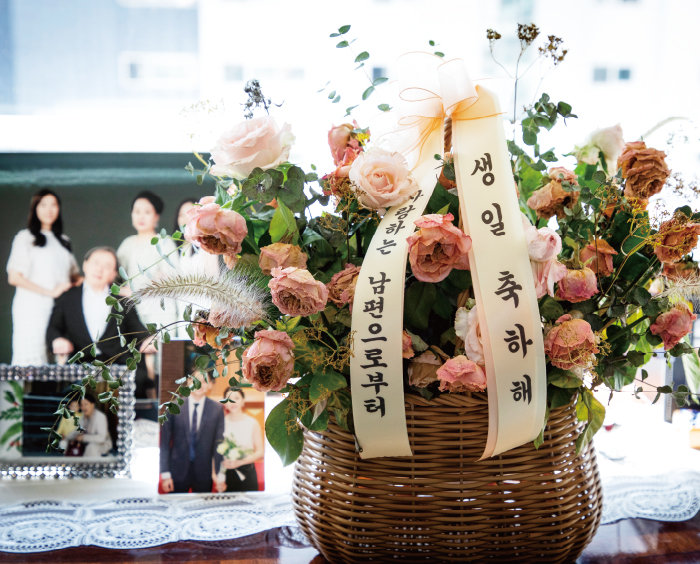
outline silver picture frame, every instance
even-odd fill
[[[57,383],[56,388],[80,382],[87,376],[86,368],[79,365],[15,366],[0,363],[0,479],[57,479],[129,477],[133,437],[135,394],[134,372],[123,366],[112,366],[109,371],[114,379],[121,378],[123,385],[118,392],[119,405],[115,418],[111,416],[112,450],[98,457],[64,456],[60,454],[28,454],[25,450],[25,434],[29,428],[36,440],[36,423],[27,423],[32,411],[26,408],[24,390],[37,386],[31,383]],[[48,444],[49,433],[44,431],[46,440],[44,444]],[[23,394],[21,398],[16,397],[21,389]],[[48,402],[56,402],[56,398],[52,397]]]

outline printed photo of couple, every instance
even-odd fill
[[[203,384],[186,398],[178,415],[170,415],[160,429],[160,462],[159,493],[215,493],[264,490],[264,394],[251,388],[233,388],[228,385],[228,377],[207,380],[204,374],[196,369],[194,362],[199,352],[190,341],[174,341],[162,345],[161,388],[161,403],[171,400],[170,392],[177,389],[176,381],[186,375],[195,375]],[[237,368],[233,365],[229,365],[229,372]]]
[[[104,462],[113,460],[117,456],[118,416],[105,409],[104,405],[97,400],[99,394],[108,390],[108,383],[98,382],[96,389],[86,394],[84,398],[75,397],[66,405],[75,415],[77,420],[72,417],[61,419],[56,429],[61,438],[57,449],[47,449],[49,436],[46,429],[56,424],[56,411],[71,391],[73,382],[60,380],[42,381],[0,381],[0,392],[3,396],[0,405],[0,437],[0,461],[18,459],[29,460],[62,457],[81,457],[81,461]]]

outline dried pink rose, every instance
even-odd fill
[[[556,296],[560,299],[575,303],[587,300],[598,293],[597,280],[594,272],[588,266],[581,269],[568,269],[564,277],[559,281]]]
[[[263,330],[256,333],[254,342],[242,355],[242,375],[256,390],[264,392],[269,391],[279,391],[285,386],[294,369],[294,343],[286,332],[273,330]]]
[[[248,233],[245,220],[240,214],[233,210],[223,209],[216,203],[213,196],[202,197],[197,206],[193,206],[187,213],[187,221],[184,233],[186,240],[196,244],[208,253],[220,255],[235,259],[236,254],[241,251],[241,243]]]
[[[437,369],[442,365],[442,361],[434,352],[427,350],[420,355],[412,359],[409,364],[407,370],[409,385],[421,388],[426,387],[432,383],[437,381]]]
[[[600,278],[608,276],[613,273],[613,256],[618,254],[612,246],[604,240],[596,237],[593,242],[588,244],[580,253],[580,259],[584,265],[589,266]]]
[[[537,213],[537,217],[548,219],[556,214],[560,218],[564,216],[564,208],[572,208],[578,200],[579,194],[579,190],[572,188],[578,185],[575,173],[562,167],[555,167],[550,170],[549,174],[550,182],[534,192],[533,192],[526,204]],[[571,184],[569,191],[565,190],[561,183],[566,182]]]
[[[440,390],[452,392],[477,392],[485,390],[487,385],[486,376],[483,370],[480,366],[463,355],[459,355],[446,361],[437,371],[437,376],[440,381]]]
[[[562,280],[566,276],[567,272],[566,266],[555,259],[545,262],[531,261],[531,267],[535,284],[536,295],[538,299],[547,294],[552,297],[555,297],[554,285]]]
[[[354,264],[348,263],[343,270],[336,273],[326,285],[328,292],[328,297],[336,306],[341,307],[349,303],[352,305],[352,300],[354,296],[354,291],[360,271],[360,268]]]
[[[404,330],[402,333],[402,357],[405,359],[409,359],[415,356],[415,352],[413,349],[411,336]]]
[[[391,152],[378,148],[373,148],[365,152],[358,154],[352,164],[349,171],[349,177],[353,184],[355,193],[360,204],[365,207],[377,210],[382,210],[403,202],[416,191],[419,187],[411,175],[404,157],[399,153]]]
[[[643,141],[634,141],[626,144],[618,160],[617,165],[621,170],[622,176],[626,180],[624,194],[628,198],[646,200],[661,191],[671,172],[666,165],[664,152],[651,148],[647,148]]]
[[[536,229],[523,214],[522,219],[535,286],[537,298],[542,298],[546,293],[554,297],[554,285],[566,275],[566,267],[556,259],[562,248],[561,239],[556,232],[546,227]]]
[[[658,258],[663,263],[673,263],[677,262],[694,249],[698,242],[698,234],[700,234],[700,223],[693,222],[688,217],[681,213],[677,213],[673,218],[661,224],[659,228],[657,242],[655,243],[654,252]]]
[[[345,165],[350,165],[357,155],[363,150],[358,140],[352,136],[352,132],[355,126],[351,124],[346,123],[339,126],[333,126],[328,133],[328,142],[335,165],[338,167]]]
[[[453,268],[464,270],[469,268],[468,258],[467,254],[471,248],[471,238],[451,223],[455,216],[449,213],[444,215],[436,214],[424,215],[413,223],[420,228],[417,232],[407,238],[409,249],[409,259],[413,273],[418,280],[425,282],[438,282],[447,277]]]
[[[595,363],[595,355],[599,350],[596,345],[596,338],[589,323],[582,319],[574,319],[568,314],[562,316],[557,320],[557,324],[546,334],[544,341],[544,350],[554,366],[567,370],[579,367],[592,367]]]
[[[280,129],[272,117],[262,116],[241,122],[225,133],[218,139],[216,145],[211,151],[211,157],[215,164],[211,169],[212,174],[219,176],[227,176],[239,179],[247,178],[255,168],[268,169],[273,168],[287,161],[294,138],[289,125],[285,123]]]
[[[693,326],[693,322],[697,316],[693,313],[685,302],[679,302],[670,310],[659,315],[651,326],[650,331],[654,334],[660,336],[663,340],[664,347],[667,351],[672,348],[681,341],[681,339],[691,331]]]
[[[299,246],[285,243],[277,242],[261,248],[258,263],[264,274],[270,275],[272,269],[278,267],[283,268],[293,266],[298,268],[305,269],[307,262],[307,254],[302,251]]]
[[[293,267],[275,268],[271,271],[273,277],[268,284],[273,302],[283,314],[295,316],[301,315],[306,316],[322,311],[326,305],[328,297],[328,290],[322,282],[315,280],[311,274],[306,270]]]

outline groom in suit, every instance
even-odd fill
[[[46,336],[49,347],[57,357],[69,355],[82,350],[85,354],[82,360],[89,361],[93,359],[90,349],[93,342],[96,343],[97,351],[96,360],[105,361],[117,356],[117,363],[124,363],[127,348],[120,345],[116,319],[106,319],[110,313],[118,313],[104,301],[110,294],[110,287],[117,274],[117,260],[115,251],[109,247],[95,247],[86,254],[83,263],[84,279],[82,285],[71,288],[56,299],[47,330]],[[141,352],[156,352],[145,328],[133,308],[122,312],[121,332],[129,340],[134,338],[145,339],[141,346]]]
[[[206,397],[213,384],[200,372],[195,374],[201,383],[200,388],[192,390],[190,396],[185,399],[179,415],[169,416],[161,428],[160,441],[160,468],[161,488],[164,493],[211,492],[215,477],[219,470],[222,456],[215,451],[223,439],[224,427],[224,412],[221,404]],[[191,378],[187,385],[191,385]]]

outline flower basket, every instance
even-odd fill
[[[399,558],[403,561],[492,561],[573,562],[593,537],[601,520],[602,494],[595,452],[590,442],[578,456],[574,444],[583,426],[575,414],[574,403],[552,410],[544,433],[545,443],[537,450],[529,443],[487,460],[479,460],[486,440],[488,421],[487,394],[445,394],[430,400],[407,393],[406,410],[410,442],[415,456],[361,460],[356,452],[354,437],[331,422],[325,432],[305,431],[304,448],[296,464],[293,485],[293,504],[299,525],[312,544],[331,562],[355,562]]]

